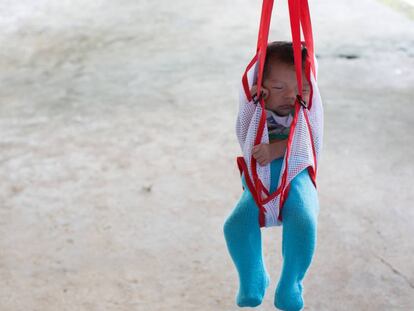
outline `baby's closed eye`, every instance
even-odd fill
[[[283,89],[284,85],[281,83],[277,83],[273,85],[272,88],[274,89],[278,89],[279,90]]]

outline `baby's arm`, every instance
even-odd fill
[[[271,160],[272,162],[273,160],[284,156],[287,146],[287,139],[283,139],[285,140],[275,140],[270,142],[269,145],[272,157]]]
[[[286,149],[287,143],[287,139],[283,139],[285,140],[276,140],[272,141],[268,144],[260,144],[253,147],[252,152],[253,156],[259,163],[259,164],[263,166],[273,161],[273,160],[284,156]]]

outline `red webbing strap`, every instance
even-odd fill
[[[304,35],[305,39],[305,45],[307,49],[308,53],[308,58],[310,65],[307,64],[306,76],[309,81],[311,91],[308,109],[311,109],[313,100],[313,89],[311,81],[312,72],[316,80],[315,62],[314,49],[313,34],[308,4],[308,0],[302,0],[301,11],[301,22]],[[317,162],[315,146],[309,119],[307,112],[305,115],[311,142],[314,161],[314,167],[308,167],[309,174],[316,188],[317,188],[316,177],[318,166],[317,168],[318,163]]]
[[[300,17],[300,0],[288,0],[291,29],[294,54],[294,61],[295,65],[297,82],[298,90],[298,95],[302,96],[302,63],[301,40]]]
[[[308,53],[306,71],[306,76],[309,81],[311,89],[313,88],[310,79],[310,66],[315,76],[314,50],[312,29],[309,10],[308,1],[306,0],[289,0],[289,9],[294,55],[295,68],[298,88],[298,94],[301,100],[302,98],[302,58],[301,35],[301,25],[303,32],[306,46]],[[301,108],[297,97],[295,105],[295,116],[292,124],[287,146],[285,170],[282,177],[282,181],[281,185],[282,191],[280,198],[280,207],[278,220],[282,220],[282,215],[281,211],[290,188],[289,184],[286,188],[288,161],[290,154],[292,139],[292,135],[296,126],[297,112]],[[316,156],[311,129],[307,113],[307,111],[304,111],[305,119],[309,130],[313,153],[315,170],[316,170]],[[310,173],[312,181],[316,184],[316,172],[311,168]],[[310,102],[307,109],[310,109],[312,100],[310,97]],[[314,93],[312,89],[311,95]]]
[[[263,1],[261,18],[257,46],[257,52],[259,55],[259,67],[257,81],[257,95],[260,95],[264,65],[266,53],[268,42],[268,37],[273,5],[273,0],[265,0]]]
[[[264,54],[265,55],[261,55],[264,53],[259,53],[259,51],[263,50],[263,41],[266,41],[266,45],[267,47],[268,34],[270,23],[271,13],[273,4],[273,0],[264,0],[262,4],[261,18],[260,21],[258,37],[257,46],[255,55],[246,68],[242,78],[243,87],[247,98],[249,102],[252,100],[252,95],[250,91],[248,83],[247,74],[250,69],[253,65],[258,59],[260,54],[260,62],[263,63],[263,60],[266,54],[266,48]],[[262,81],[263,66],[260,66],[258,73],[258,80]],[[261,85],[260,83],[256,94],[260,94]]]
[[[294,54],[294,59],[296,75],[298,90],[298,94],[302,99],[302,60],[301,37],[301,29],[300,27],[301,23],[300,19],[301,5],[301,0],[288,0],[289,13],[291,29],[293,50]],[[281,183],[281,193],[279,203],[279,213],[278,218],[281,222],[282,218],[282,209],[288,193],[290,186],[286,187],[288,168],[292,141],[293,139],[293,132],[295,131],[298,114],[300,107],[298,100],[296,97],[295,106],[295,110],[294,119],[292,122],[290,131],[286,150],[285,165]]]
[[[261,227],[265,227],[265,211],[264,207],[260,204],[260,200],[256,193],[251,190],[254,190],[254,186],[250,179],[248,172],[247,166],[245,162],[244,157],[240,156],[242,157],[237,157],[237,163],[241,174],[244,173],[246,184],[251,193],[254,200],[259,209],[259,213],[258,218],[260,228]],[[243,189],[244,191],[244,186]]]
[[[300,17],[303,32],[305,41],[305,45],[307,49],[312,70],[316,77],[316,75],[314,59],[314,49],[313,34],[310,16],[309,8],[308,4],[308,0],[301,0],[301,19]]]
[[[262,135],[266,121],[266,116],[264,112],[264,103],[263,98],[259,97],[261,93],[262,79],[265,59],[268,42],[268,38],[271,18],[273,6],[273,0],[263,0],[261,18],[258,36],[257,46],[257,50],[259,66],[257,74],[257,94],[260,99],[260,104],[263,110],[256,135],[254,145],[258,145],[260,143]],[[254,186],[257,196],[261,203],[262,199],[262,192],[265,188],[259,178],[257,172],[257,164],[256,160],[252,154],[251,159],[251,167],[252,175]],[[265,193],[269,193],[266,190]]]
[[[248,83],[247,74],[250,69],[256,61],[257,59],[257,54],[256,54],[247,66],[242,78],[242,82],[244,90],[246,97],[249,102],[252,100],[252,95],[250,91]]]
[[[313,33],[312,28],[309,10],[308,0],[301,0],[300,14],[300,18],[303,32],[305,39],[305,45],[307,49],[308,55],[306,67],[306,76],[309,81],[310,86],[311,90],[310,99],[308,105],[308,110],[311,109],[312,105],[313,89],[311,81],[311,76],[313,72],[315,79],[316,77],[314,51]],[[311,179],[317,188],[316,180],[317,166],[316,152],[313,137],[307,110],[305,112],[305,117],[310,137],[312,148],[314,163],[314,167],[308,167]]]
[[[262,40],[262,33],[266,19],[266,15],[267,13],[266,11],[267,7],[268,3],[267,5],[268,0],[263,0],[262,5],[261,15],[260,19],[258,36],[256,52],[258,52],[261,40]]]
[[[308,0],[301,0],[301,24],[305,39],[305,45],[307,49],[308,55],[306,62],[306,77],[309,81],[309,83],[311,90],[310,99],[308,105],[308,110],[310,110],[312,106],[312,99],[313,93],[311,81],[311,73],[312,71],[316,79],[315,61],[313,35],[311,22],[308,3]]]
[[[302,74],[302,63],[300,21],[300,0],[288,0],[292,39],[292,43],[294,52],[294,59],[295,67],[298,89],[298,95],[302,97],[302,82],[301,78]],[[294,120],[292,121],[291,128],[289,135],[288,140],[286,151],[284,171],[282,176],[281,187],[281,193],[279,203],[279,214],[278,219],[282,221],[282,215],[281,210],[283,206],[287,193],[285,188],[287,179],[288,166],[288,162],[290,155],[291,146],[293,138],[293,133],[295,129],[298,116],[298,112],[300,108],[298,104],[298,99],[296,99],[295,104],[295,109]]]

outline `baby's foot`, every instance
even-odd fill
[[[304,305],[302,295],[302,285],[298,283],[294,283],[293,287],[283,286],[279,284],[276,290],[274,303],[275,307],[281,310],[288,311],[298,311],[302,309]]]
[[[242,285],[237,295],[236,304],[240,307],[255,307],[261,304],[266,290],[270,283],[270,279],[268,273],[264,272],[261,277],[257,277],[256,282],[249,282],[248,288],[242,288]]]

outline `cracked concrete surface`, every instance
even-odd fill
[[[224,243],[222,225],[241,195],[241,183],[235,160],[240,152],[234,129],[238,105],[238,85],[243,71],[254,52],[260,12],[260,1],[164,1],[12,1],[0,1],[1,82],[0,97],[0,311],[36,310],[238,310],[234,302],[239,280]],[[325,138],[318,179],[320,204],[317,251],[304,283],[305,310],[329,311],[414,310],[413,224],[414,129],[414,27],[410,16],[381,1],[366,0],[334,1],[310,1],[319,66],[319,84],[325,108]],[[272,280],[262,304],[256,310],[273,310],[273,297],[282,262],[280,228],[262,229],[265,261]],[[290,39],[286,4],[276,2],[269,40]]]

